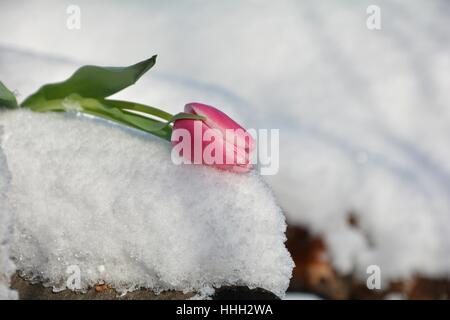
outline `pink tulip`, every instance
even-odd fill
[[[198,164],[211,165],[219,169],[230,170],[234,172],[247,172],[252,169],[250,155],[254,148],[254,140],[248,132],[228,116],[219,110],[213,107],[199,103],[190,103],[185,106],[185,112],[197,115],[204,116],[206,120],[179,119],[174,122],[172,137],[172,143],[174,147],[183,141],[178,138],[178,134],[174,134],[178,129],[183,129],[189,132],[190,140],[190,150],[181,149],[179,153],[191,163]],[[215,146],[215,151],[210,152],[213,145]],[[213,156],[211,160],[210,154]]]

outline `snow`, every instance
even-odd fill
[[[13,212],[7,197],[7,193],[10,181],[10,173],[7,165],[6,158],[1,148],[0,149],[0,300],[9,299],[17,299],[17,293],[9,288],[10,286],[10,278],[15,269],[14,265],[10,257],[10,249],[13,225]],[[3,134],[3,129],[0,125],[0,142]]]
[[[16,209],[16,219],[12,255],[19,270],[33,280],[39,280],[59,290],[77,283],[72,276],[80,274],[80,290],[104,281],[120,291],[145,287],[158,292],[162,290],[203,291],[207,288],[229,285],[246,285],[250,287],[262,287],[282,297],[289,284],[293,263],[285,245],[285,219],[270,190],[257,173],[239,175],[201,166],[175,166],[170,159],[171,145],[162,140],[101,121],[71,114],[38,114],[24,109],[0,113],[0,124],[4,127],[5,135],[3,145],[12,176],[10,194]]]
[[[210,300],[213,298],[211,298],[215,293],[215,289],[211,287],[204,287],[194,296],[189,299],[190,300]]]
[[[334,265],[343,273],[354,273],[365,279],[368,264],[381,266],[382,281],[405,278],[417,273],[433,277],[450,276],[450,111],[448,104],[450,97],[450,30],[448,26],[450,6],[448,1],[363,0],[359,1],[281,1],[192,3],[175,5],[159,1],[108,2],[108,10],[104,10],[105,3],[79,0],[82,16],[81,30],[68,30],[63,27],[65,10],[70,1],[36,2],[19,0],[2,6],[0,13],[0,78],[25,96],[44,82],[64,79],[79,65],[89,63],[116,65],[130,64],[154,53],[159,53],[157,66],[136,85],[117,96],[163,107],[172,112],[180,111],[187,101],[199,101],[218,106],[246,127],[263,128],[280,128],[280,173],[267,179],[290,223],[306,226],[325,238]],[[382,30],[372,32],[366,28],[366,7],[373,4],[381,7]],[[347,219],[350,212],[358,219],[359,228],[348,226]],[[116,25],[101,21],[122,21]],[[24,17],[17,25],[17,16]]]

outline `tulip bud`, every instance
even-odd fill
[[[197,164],[210,165],[220,169],[229,170],[236,172],[247,172],[252,169],[251,158],[251,153],[254,148],[254,141],[251,135],[242,127],[224,113],[214,107],[198,103],[190,103],[185,106],[185,112],[188,113],[203,116],[205,120],[181,119],[174,122],[172,138],[172,145],[179,150],[179,154],[190,163]],[[178,130],[183,130],[184,133],[189,133],[189,136],[179,134]],[[185,139],[189,139],[189,141],[180,141],[180,135]],[[182,147],[178,148],[180,143],[184,143]]]

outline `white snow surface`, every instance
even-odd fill
[[[10,278],[15,269],[15,267],[10,256],[10,247],[12,239],[13,221],[13,212],[7,197],[7,193],[10,181],[10,173],[7,164],[5,156],[0,146],[0,300],[11,299],[17,299],[17,293],[10,289]],[[0,125],[0,142],[3,134],[3,129]]]
[[[280,172],[267,178],[290,223],[306,226],[315,233],[323,236],[330,250],[330,258],[341,273],[355,273],[365,279],[367,265],[374,264],[381,266],[382,280],[405,278],[418,273],[426,276],[439,277],[450,275],[450,54],[449,1],[398,0],[322,1],[311,0],[186,2],[140,1],[77,1],[82,13],[81,30],[65,29],[67,7],[72,1],[18,1],[1,3],[0,18],[0,78],[24,97],[45,82],[63,80],[82,64],[127,65],[158,52],[158,64],[134,86],[121,93],[117,97],[163,107],[172,112],[179,112],[185,103],[195,101],[216,105],[246,127],[280,129]],[[381,30],[366,29],[367,7],[375,4],[381,8]],[[353,212],[359,223],[359,229],[347,225],[348,212]]]
[[[175,166],[170,159],[171,143],[101,121],[70,114],[38,114],[24,109],[0,113],[0,123],[4,128],[5,134],[2,147],[8,160],[12,178],[9,193],[16,210],[16,217],[12,255],[19,270],[32,279],[41,281],[57,290],[65,288],[68,280],[72,285],[74,270],[80,270],[81,290],[104,281],[120,291],[142,287],[158,291],[165,290],[200,291],[205,288],[233,285],[246,285],[250,287],[262,287],[282,297],[290,281],[293,263],[284,243],[285,219],[270,190],[256,173],[239,175],[201,166]]]

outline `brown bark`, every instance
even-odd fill
[[[326,259],[327,255],[327,249],[323,240],[319,237],[311,235],[305,228],[294,226],[289,226],[287,230],[287,240],[286,245],[291,254],[296,265],[293,271],[293,276],[291,280],[289,291],[306,291],[314,293],[325,298],[336,299],[383,299],[387,297],[391,294],[398,294],[402,297],[408,299],[450,299],[450,278],[432,279],[419,275],[406,281],[396,282],[392,282],[386,290],[369,290],[365,284],[350,275],[342,275],[337,273],[329,259]],[[348,221],[352,226],[357,227],[357,221],[353,218]]]

